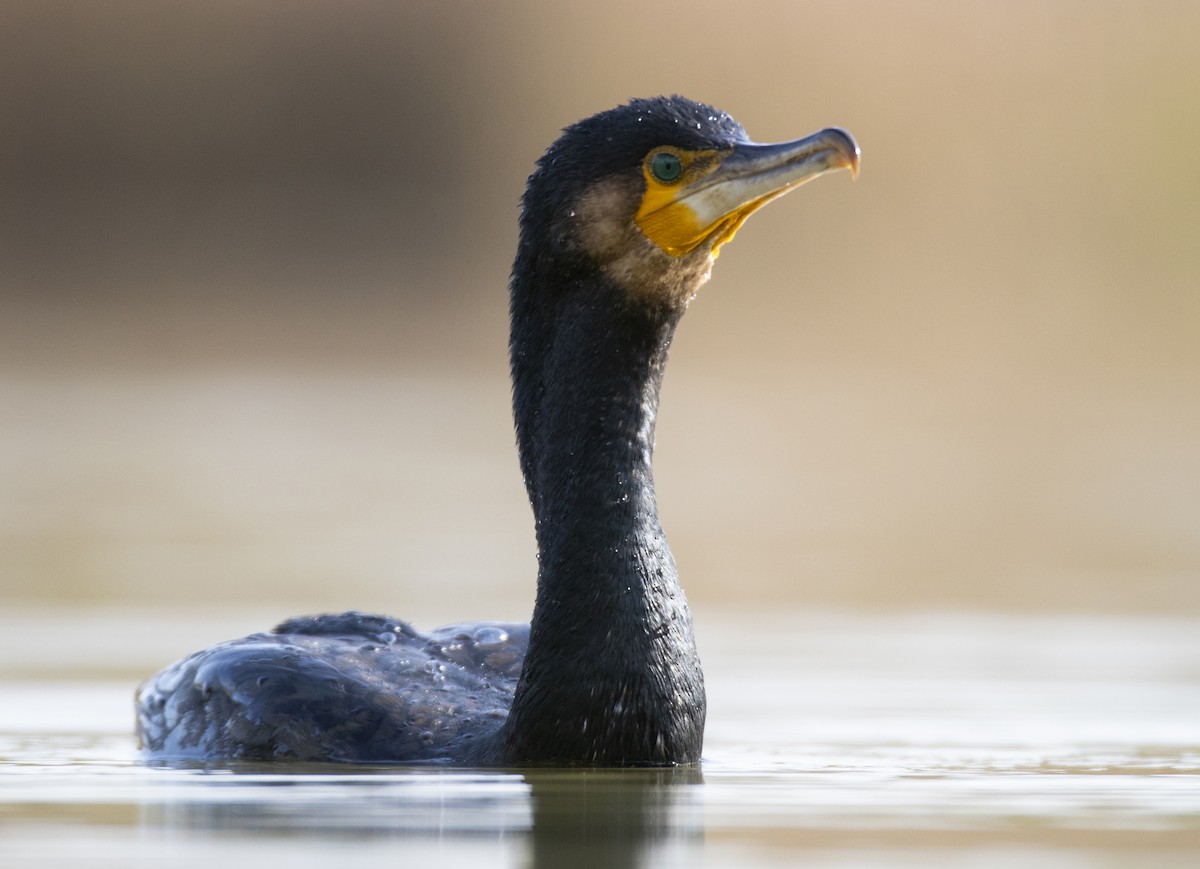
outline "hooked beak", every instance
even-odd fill
[[[720,245],[730,240],[750,214],[774,199],[812,179],[832,171],[847,169],[856,177],[860,158],[858,146],[848,132],[837,128],[830,128],[801,139],[775,144],[739,143],[721,159],[715,170],[676,190],[671,201],[645,214],[638,212],[638,222],[644,231],[660,248],[672,255],[681,256],[709,241],[714,258]]]

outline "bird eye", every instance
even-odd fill
[[[657,180],[664,183],[669,183],[678,179],[682,173],[684,167],[679,157],[669,152],[659,152],[650,159],[650,171]]]

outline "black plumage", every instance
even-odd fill
[[[531,625],[456,625],[423,635],[401,621],[357,613],[294,619],[273,630],[197,652],[154,677],[138,693],[139,736],[146,753],[157,758],[271,758],[375,762],[445,761],[466,764],[668,765],[695,762],[700,758],[706,709],[703,680],[687,603],[658,518],[652,471],[655,418],[668,349],[688,301],[708,276],[716,251],[752,210],[795,185],[831,169],[857,168],[857,148],[846,134],[832,129],[784,145],[755,146],[731,117],[708,106],[675,97],[636,101],[572,125],[538,162],[523,199],[520,239],[510,284],[513,405],[521,467],[534,514],[539,556],[538,594]]]

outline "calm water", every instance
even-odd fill
[[[169,638],[229,627],[145,617],[146,631],[130,629],[141,619],[9,613],[0,624],[0,865],[193,866],[474,865],[496,867],[750,866],[1193,867],[1200,864],[1200,622],[1195,620],[953,616],[697,617],[710,688],[710,720],[703,769],[683,771],[492,773],[377,768],[248,766],[216,769],[155,769],[139,764],[130,730],[133,672],[148,671],[177,652]],[[83,646],[87,660],[73,666],[69,649]]]

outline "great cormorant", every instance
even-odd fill
[[[446,627],[424,635],[400,620],[358,613],[295,618],[267,632],[213,646],[170,666],[142,686],[137,697],[138,733],[144,753],[157,759],[294,759],[354,762],[446,762],[469,765],[672,765],[699,761],[707,706],[689,610],[657,514],[651,463],[660,386],[674,330],[689,301],[708,277],[718,250],[760,206],[824,172],[858,167],[858,148],[848,133],[833,128],[784,144],[754,144],[732,117],[707,105],[675,97],[637,100],[571,125],[540,159],[523,195],[519,243],[510,283],[513,402],[520,463],[535,519],[539,564],[537,598],[530,626],[482,623]]]

